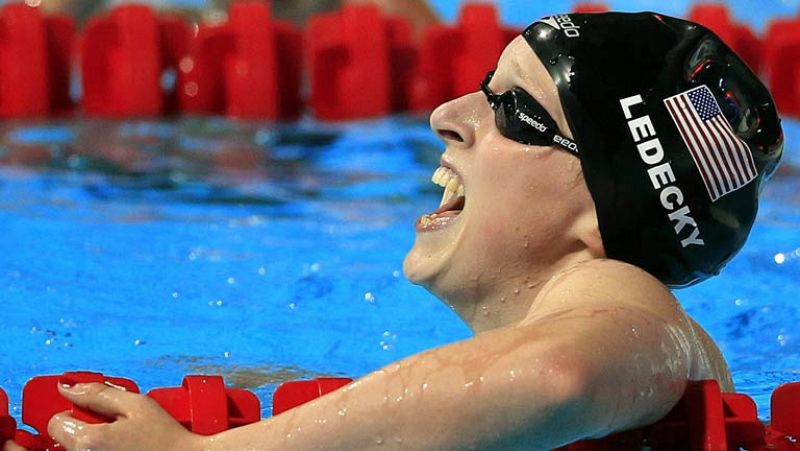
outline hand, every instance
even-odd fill
[[[9,441],[6,441],[4,447],[3,446],[3,451],[27,451],[27,450],[19,445],[15,442],[11,440],[7,440]]]
[[[168,414],[151,398],[126,391],[120,388],[100,383],[80,383],[70,387],[59,385],[59,392],[74,404],[113,419],[112,423],[90,424],[76,419],[68,412],[62,412],[53,416],[48,425],[48,434],[69,450],[90,450],[95,451],[118,450],[171,450],[198,449],[201,437],[189,432]],[[14,448],[9,448],[13,451],[19,451]]]

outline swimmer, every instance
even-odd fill
[[[111,424],[87,425],[63,412],[50,420],[48,432],[69,449],[114,450],[354,450],[377,449],[442,450],[543,450],[652,423],[665,415],[681,397],[689,379],[715,379],[726,392],[734,389],[723,355],[707,334],[685,313],[669,288],[690,285],[716,274],[744,243],[755,216],[758,194],[781,158],[783,137],[773,101],[760,81],[718,38],[699,25],[651,13],[561,14],[538,21],[510,43],[476,92],[444,104],[432,113],[431,126],[447,146],[433,180],[445,188],[440,208],[416,222],[416,241],[403,264],[406,276],[446,301],[476,333],[472,338],[415,355],[369,374],[341,390],[262,422],[207,437],[190,434],[148,398],[97,383],[58,388],[72,402],[115,419]]]

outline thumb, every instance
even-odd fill
[[[3,451],[27,451],[27,450],[12,440],[7,440],[4,446],[3,447]]]

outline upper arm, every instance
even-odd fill
[[[571,356],[583,363],[582,370],[592,382],[592,390],[586,395],[595,401],[592,406],[607,410],[596,413],[608,421],[608,430],[598,431],[600,435],[615,430],[626,429],[655,421],[667,413],[683,394],[687,380],[697,373],[698,356],[704,353],[705,344],[700,342],[691,321],[668,289],[651,276],[637,268],[620,262],[606,260],[578,266],[568,273],[551,280],[543,289],[527,318],[520,326],[548,330],[552,334],[572,343]]]

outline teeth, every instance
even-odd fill
[[[439,205],[441,206],[452,200],[455,196],[465,196],[465,190],[459,176],[449,169],[444,167],[438,167],[431,178],[432,182],[444,188],[443,195]]]
[[[458,180],[457,178],[451,178],[448,182],[444,190],[451,191],[454,193],[457,193],[459,188],[461,185]]]
[[[453,194],[453,193],[446,189],[445,189],[441,198],[439,206],[445,205],[449,201]]]

